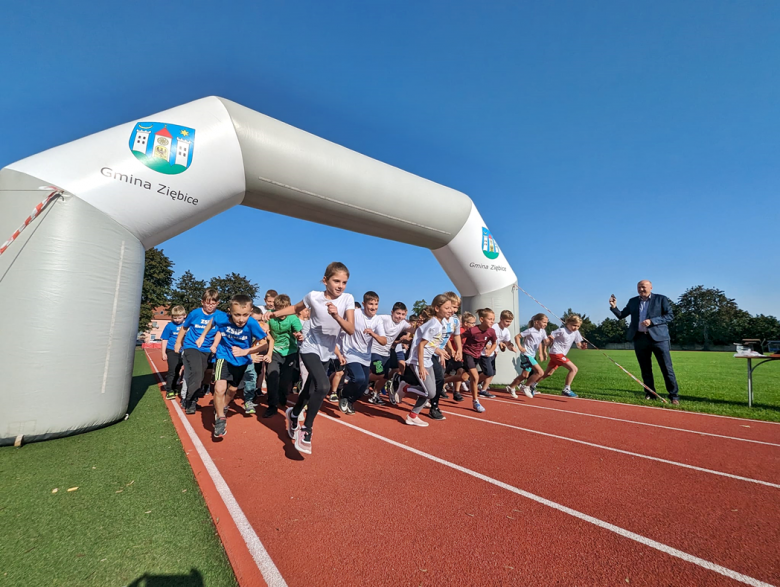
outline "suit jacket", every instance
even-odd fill
[[[648,303],[646,318],[651,319],[651,325],[647,329],[648,337],[657,342],[670,340],[667,324],[673,319],[671,305],[667,297],[662,295],[651,293]],[[616,308],[610,308],[612,312],[619,320],[631,315],[631,321],[626,338],[632,342],[638,331],[638,327],[640,323],[639,314],[640,297],[636,296],[630,299],[625,308],[621,311]]]

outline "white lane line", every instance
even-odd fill
[[[670,430],[695,434],[700,435],[746,442],[769,446],[780,447],[780,444],[768,442],[703,432],[661,425],[617,418],[594,414],[535,405],[528,403],[496,399],[489,399],[489,401],[513,405],[538,409],[548,410],[581,416],[598,418],[621,422],[665,429]]]
[[[176,401],[173,401],[174,409],[188,434],[214,483],[223,501],[235,523],[265,581],[269,587],[287,587],[287,584],[243,512],[216,466]],[[156,365],[146,349],[143,349],[160,382],[164,383],[162,377]]]
[[[583,401],[596,402],[602,404],[607,404],[631,407],[636,408],[656,410],[662,410],[668,413],[710,417],[728,419],[740,422],[752,422],[761,424],[780,425],[780,422],[753,419],[729,416],[684,410],[672,409],[655,406],[650,406],[611,401],[580,397],[577,401]],[[556,396],[556,394],[547,392],[540,392],[544,395]]]
[[[664,544],[557,503],[456,464],[387,438],[320,412],[318,415],[382,441],[432,461],[489,483],[501,488],[589,523],[649,547],[748,585],[756,587],[774,587],[769,584]]]
[[[480,422],[509,428],[575,443],[636,457],[651,460],[662,463],[707,473],[739,480],[763,485],[780,489],[780,485],[764,481],[699,467],[682,463],[605,446],[597,444],[553,434],[529,429],[513,425],[470,416],[449,411],[446,414],[468,419]]]

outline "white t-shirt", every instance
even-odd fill
[[[345,357],[348,363],[358,363],[365,366],[369,366],[373,345],[375,341],[371,335],[364,333],[365,329],[369,328],[373,330],[377,335],[382,336],[386,335],[382,316],[376,315],[370,318],[365,315],[362,309],[355,309],[355,331],[353,335],[348,335],[345,333],[343,342],[339,347],[342,353]]]
[[[457,316],[454,315],[441,321],[444,331],[442,341],[439,348],[444,349],[452,336],[460,335],[460,321]]]
[[[341,318],[345,318],[347,309],[355,309],[353,295],[345,293],[335,299],[326,299],[324,291],[312,291],[304,297],[303,302],[306,308],[310,309],[310,326],[300,347],[300,354],[314,353],[318,355],[322,361],[328,361],[333,356],[338,337],[342,330],[340,325],[328,312],[328,303],[335,305]]]
[[[394,342],[398,335],[403,331],[407,329],[411,326],[409,322],[405,320],[401,320],[397,325],[393,320],[391,315],[383,315],[378,316],[382,321],[384,329],[384,334],[387,338],[387,344],[380,346],[375,342],[371,352],[384,357],[389,357],[391,353],[391,349]]]
[[[418,364],[418,347],[422,340],[428,341],[424,347],[424,368],[432,367],[432,358],[437,348],[439,348],[444,331],[443,325],[435,316],[416,330],[412,344],[409,349],[408,363],[414,365]]]
[[[548,335],[544,329],[540,330],[536,328],[532,327],[521,332],[520,335],[522,338],[522,344],[526,350],[525,355],[534,358],[541,343]]]
[[[574,343],[580,343],[584,341],[579,331],[569,331],[566,327],[562,327],[552,332],[550,336],[553,337],[553,342],[549,350],[549,354],[561,354],[566,355]]]
[[[495,344],[497,345],[501,343],[508,343],[512,341],[511,333],[509,329],[510,328],[502,329],[497,322],[491,328],[496,334],[497,339]],[[482,356],[487,356],[485,351],[487,350],[483,349]],[[499,349],[497,349],[491,356],[495,356]]]

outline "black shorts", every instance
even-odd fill
[[[327,368],[328,375],[332,375],[332,374],[345,371],[346,366],[341,364],[338,358],[334,358],[329,360],[328,365],[328,370]]]
[[[470,370],[479,367],[482,373],[487,377],[493,377],[495,374],[494,357],[488,357],[482,356],[477,359],[467,354],[463,354],[464,359],[463,363],[465,369]]]
[[[217,359],[214,371],[214,382],[224,380],[234,387],[237,387],[242,380],[248,365],[234,365],[223,359]]]
[[[463,361],[457,361],[453,358],[451,358],[446,361],[445,369],[444,367],[444,372],[448,374],[451,373],[455,373],[459,370],[463,368]]]

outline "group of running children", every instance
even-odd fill
[[[445,420],[438,403],[451,392],[455,401],[464,402],[463,392],[471,395],[474,411],[485,412],[479,397],[496,398],[490,391],[497,351],[511,350],[519,354],[520,375],[505,389],[515,399],[519,392],[533,399],[537,384],[561,366],[568,370],[562,395],[576,397],[570,386],[578,368],[565,356],[572,346],[587,347],[579,331],[581,318],[570,315],[564,326],[547,335],[548,316],[535,314],[526,328],[512,339],[509,328],[515,316],[508,310],[502,311],[496,324],[493,310],[486,308],[459,316],[460,297],[454,292],[439,294],[419,315],[408,318],[405,304],[396,302],[390,315],[378,315],[379,295],[369,290],[359,305],[346,290],[350,272],[344,264],[335,261],[327,267],[323,278],[324,290],[312,291],[294,306],[288,296],[269,289],[265,297],[265,306],[254,306],[251,296],[237,294],[230,299],[227,313],[217,309],[220,293],[210,288],[202,295],[202,307],[188,313],[179,305],[170,310],[172,320],[162,333],[162,359],[167,361],[166,398],[175,400],[177,380],[183,370],[181,389],[182,406],[187,414],[196,414],[199,399],[211,383],[205,376],[213,358],[214,437],[225,437],[228,407],[243,382],[245,414],[256,414],[257,389],[265,377],[269,404],[262,417],[271,418],[281,409],[285,410],[288,433],[300,453],[311,454],[313,424],[324,400],[336,402],[344,414],[355,414],[355,404],[366,394],[370,403],[384,405],[383,395],[396,405],[408,394],[417,398],[404,423],[414,426],[428,427],[421,414],[427,406],[431,420]],[[297,382],[299,388],[296,405],[287,408],[287,399]],[[545,371],[538,363],[550,359]]]

